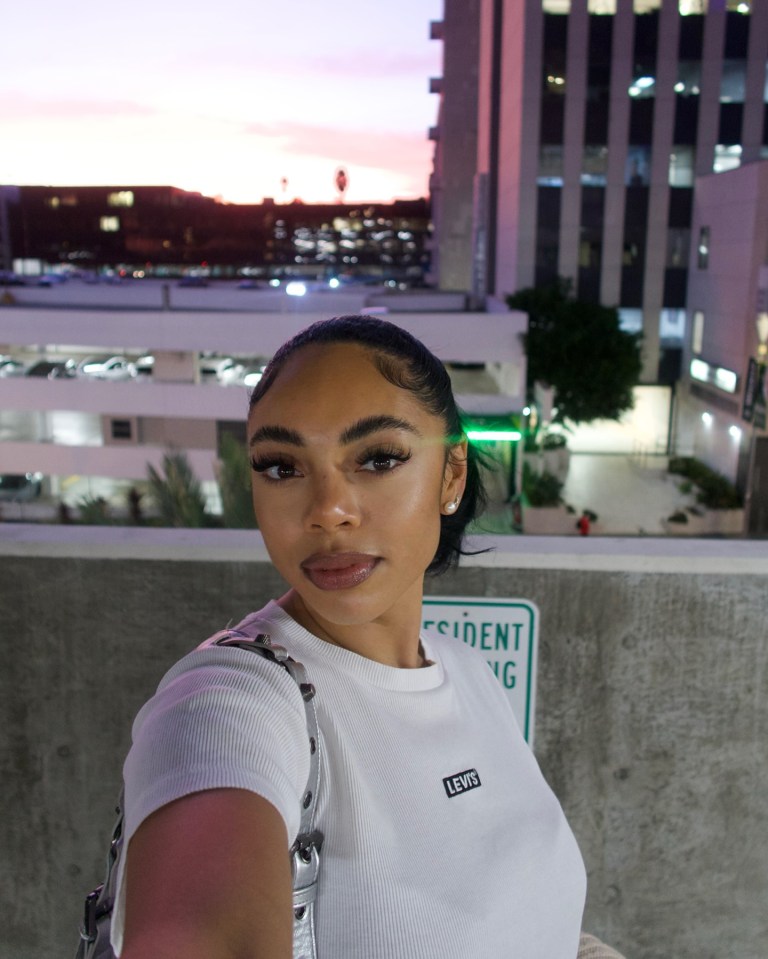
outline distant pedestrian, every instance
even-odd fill
[[[577,521],[576,526],[581,536],[585,536],[589,535],[591,522],[589,511],[585,510]]]

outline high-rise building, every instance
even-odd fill
[[[743,0],[445,0],[444,21],[432,26],[432,35],[444,42],[444,75],[431,82],[440,99],[438,124],[430,133],[435,142],[433,275],[442,289],[469,289],[477,297],[502,295],[561,276],[571,278],[578,297],[618,306],[624,327],[643,333],[645,382],[670,382],[676,379],[685,332],[695,179],[768,157],[768,2]]]

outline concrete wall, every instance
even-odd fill
[[[765,959],[768,939],[768,671],[768,557],[763,544],[739,541],[585,540],[518,537],[500,541],[497,551],[428,586],[432,594],[520,597],[535,601],[541,611],[536,748],[543,770],[566,809],[588,865],[590,888],[585,926],[637,959]],[[100,875],[132,717],[170,663],[213,631],[280,591],[257,533],[0,526],[2,672],[0,676],[0,954],[6,959],[68,955],[75,944],[81,897]]]

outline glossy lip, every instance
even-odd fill
[[[337,553],[315,553],[301,563],[303,574],[318,588],[324,590],[334,590],[352,588],[366,581],[370,576],[380,561],[378,557],[369,554],[354,552],[341,552]]]

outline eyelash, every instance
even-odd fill
[[[382,474],[393,472],[400,465],[409,461],[412,454],[400,448],[388,446],[389,447],[378,447],[364,451],[356,460],[358,466],[363,467],[368,463],[385,460],[394,461],[398,465],[391,465],[382,470],[372,469],[367,472]],[[261,459],[251,458],[250,463],[253,471],[263,476],[268,482],[279,483],[294,478],[291,476],[268,476],[269,471],[274,469],[295,470],[295,464],[287,458],[267,456]]]
[[[411,457],[411,452],[393,446],[379,447],[364,452],[357,460],[358,465],[362,466],[366,463],[376,460],[394,460],[398,465],[403,464],[409,461]],[[370,472],[385,473],[391,472],[398,467],[393,466],[385,470],[373,470]]]

